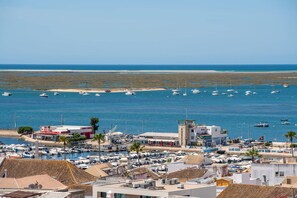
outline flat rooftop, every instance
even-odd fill
[[[115,194],[117,190],[124,189],[142,190],[157,191],[161,191],[168,192],[184,190],[195,189],[200,188],[209,187],[212,185],[206,184],[188,184],[181,182],[182,183],[179,183],[184,185],[184,189],[178,188],[179,184],[172,184],[174,185],[165,184],[161,184],[161,180],[157,180],[156,183],[156,187],[155,189],[145,188],[135,188],[127,186],[124,186],[127,184],[124,182],[113,184],[106,184],[102,185],[102,188],[114,189]],[[142,184],[146,181],[144,180],[140,180],[136,181],[133,181],[132,184]],[[99,185],[100,187],[100,184]]]

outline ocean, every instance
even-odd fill
[[[15,64],[0,64],[0,70],[8,69],[19,70],[24,70],[28,69],[33,70],[211,70],[225,72],[261,72],[266,71],[264,72],[271,71],[297,71],[297,64],[287,64],[269,65],[271,64],[263,65],[56,65],[34,64],[21,64],[23,65]]]
[[[40,91],[24,90],[9,90],[14,94],[10,97],[4,97],[0,96],[0,128],[5,129],[14,127],[14,125],[21,126],[27,125],[32,126],[37,130],[41,125],[59,125],[63,119],[64,124],[71,125],[89,125],[89,121],[90,117],[100,117],[100,131],[107,131],[115,127],[117,131],[133,134],[138,134],[144,132],[177,132],[177,121],[181,119],[195,119],[197,124],[218,125],[227,130],[231,138],[239,137],[246,138],[258,138],[263,135],[267,140],[280,141],[286,140],[283,135],[288,131],[292,130],[296,131],[297,116],[297,105],[296,101],[297,93],[297,86],[290,86],[288,89],[281,86],[261,85],[259,86],[245,86],[233,87],[239,92],[232,97],[227,97],[227,95],[222,95],[229,87],[218,87],[220,94],[219,96],[212,96],[211,93],[215,88],[211,87],[199,89],[203,92],[194,96],[188,89],[188,96],[173,96],[171,90],[144,92],[138,92],[133,96],[127,96],[123,93],[108,93],[96,98],[93,93],[88,96],[83,96],[76,93],[60,93],[59,97],[49,93],[49,98],[39,98]],[[269,122],[270,127],[266,128],[257,128],[253,125],[262,121]],[[280,119],[287,119],[292,123],[289,125],[281,125]],[[247,89],[258,93],[250,96],[244,96]],[[269,93],[275,89],[281,93],[273,94]],[[1,93],[6,90],[0,90]]]

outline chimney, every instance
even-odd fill
[[[4,178],[7,178],[8,174],[7,173],[7,169],[5,169],[4,172]]]

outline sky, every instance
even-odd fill
[[[0,0],[0,64],[297,64],[297,0],[208,0],[204,1],[200,0],[100,0]]]

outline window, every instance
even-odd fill
[[[279,172],[275,172],[275,177],[278,177],[279,176]]]
[[[291,179],[287,179],[287,184],[291,184]]]
[[[280,171],[279,174],[280,177],[283,177],[284,175],[284,171]]]

